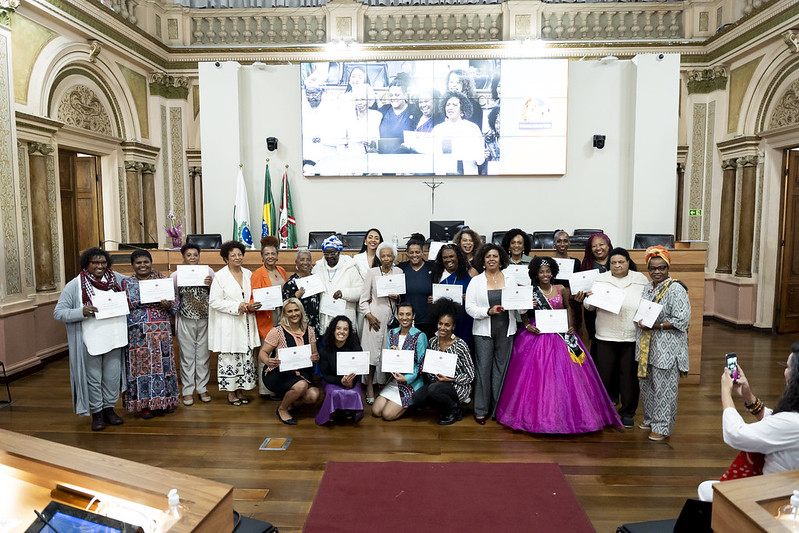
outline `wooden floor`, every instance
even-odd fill
[[[677,424],[669,441],[655,443],[646,439],[647,432],[639,429],[613,430],[578,436],[537,436],[516,432],[492,422],[480,427],[470,417],[452,426],[440,427],[433,416],[416,415],[389,424],[367,416],[356,426],[316,427],[310,410],[301,413],[299,426],[283,426],[275,416],[276,402],[257,399],[248,406],[230,407],[219,392],[212,389],[213,403],[178,408],[175,414],[147,421],[125,414],[125,425],[91,433],[87,419],[72,414],[67,359],[58,359],[40,371],[12,383],[13,405],[0,409],[0,427],[54,441],[232,484],[237,488],[235,506],[242,514],[273,522],[283,532],[300,532],[328,461],[402,461],[557,462],[598,532],[611,532],[622,523],[676,517],[686,498],[695,496],[695,487],[704,479],[718,478],[737,453],[722,442],[720,424],[719,378],[723,369],[725,351],[736,351],[756,394],[772,406],[783,387],[782,369],[776,361],[784,361],[797,334],[778,336],[730,328],[711,321],[704,324],[704,360],[701,384],[681,386]],[[265,437],[293,438],[287,451],[258,451]],[[363,479],[366,484],[383,483],[377,479]],[[641,422],[641,407],[635,422]]]

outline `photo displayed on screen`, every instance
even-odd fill
[[[439,60],[324,62],[301,63],[303,172],[308,176],[391,175],[563,175],[566,170],[566,143],[568,62],[564,59],[508,59],[504,60]]]

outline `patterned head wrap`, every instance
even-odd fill
[[[324,240],[322,244],[322,248],[323,252],[331,248],[336,250],[340,252],[343,250],[343,244],[341,240],[335,235],[331,235],[331,236]]]
[[[670,267],[670,255],[667,249],[660,245],[656,245],[648,248],[646,250],[645,260],[648,265],[651,259],[658,257],[662,258]]]

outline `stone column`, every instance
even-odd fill
[[[194,233],[203,233],[202,218],[203,213],[202,198],[202,166],[189,166],[190,185],[191,215],[192,229]]]
[[[53,247],[51,231],[50,201],[48,191],[48,180],[47,161],[54,149],[49,144],[30,142],[28,147],[31,193],[31,210],[34,257],[35,282],[37,291],[55,291],[53,256]]]
[[[139,190],[139,172],[143,167],[142,163],[134,161],[125,161],[127,211],[128,219],[127,223],[128,229],[128,238],[130,242],[142,242],[143,225],[141,219],[141,204]]]
[[[732,274],[732,254],[734,225],[735,195],[736,174],[737,164],[736,159],[728,159],[722,161],[723,178],[720,214],[718,248],[718,257],[716,273]]]
[[[157,242],[157,234],[158,232],[156,210],[155,183],[154,174],[156,165],[144,163],[142,166],[142,198],[144,233],[144,242]]]
[[[756,155],[743,157],[738,159],[739,164],[743,167],[741,193],[741,206],[738,231],[737,259],[735,275],[741,277],[752,277],[752,266],[754,227],[754,216],[756,200],[756,179],[758,159]]]

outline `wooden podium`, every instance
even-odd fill
[[[727,481],[715,484],[711,525],[714,533],[786,532],[790,531],[775,518],[779,507],[788,504],[793,491],[799,488],[799,470]]]
[[[171,488],[176,488],[186,509],[181,519],[168,529],[170,533],[206,532],[211,533],[231,532],[233,528],[233,490],[232,486],[52,442],[0,429],[0,518],[20,521],[22,532],[36,517],[33,510],[41,511],[52,499],[75,507],[86,508],[92,495],[101,494],[148,509],[157,517],[167,506],[167,493]]]

